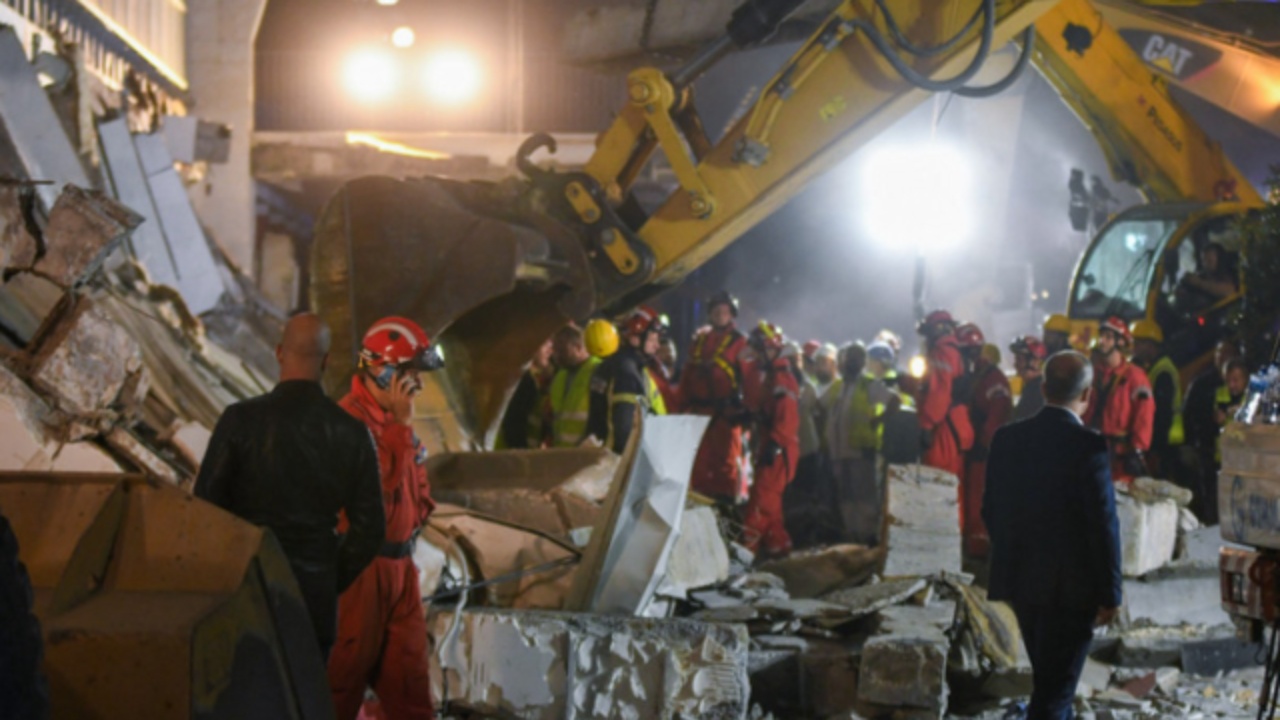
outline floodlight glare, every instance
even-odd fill
[[[974,221],[974,205],[971,167],[962,153],[951,147],[931,142],[914,145],[878,149],[865,163],[862,184],[865,199],[861,206],[869,232],[879,241],[891,245],[903,245],[918,251],[946,247],[965,239],[971,234]]]
[[[364,49],[356,52],[347,58],[343,73],[344,83],[348,92],[357,100],[370,103],[384,101],[394,94],[399,84],[399,68],[394,57],[389,52],[375,49]]]
[[[394,47],[403,49],[411,47],[417,38],[412,28],[405,26],[395,28],[391,35],[391,41]]]
[[[481,69],[476,59],[470,54],[460,50],[446,49],[437,51],[430,56],[426,64],[424,77],[426,90],[435,101],[444,105],[459,105],[471,99],[479,92],[481,83]]]

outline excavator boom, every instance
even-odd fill
[[[527,358],[557,325],[598,312],[619,312],[676,284],[802,190],[808,182],[878,135],[936,91],[982,96],[1007,87],[966,88],[992,50],[1020,37],[1024,59],[1033,59],[1099,139],[1117,176],[1134,183],[1152,198],[1218,199],[1233,193],[1253,201],[1252,191],[1218,149],[1171,100],[1162,80],[1150,72],[1086,0],[843,0],[773,78],[744,117],[715,143],[701,127],[690,84],[697,74],[729,48],[759,41],[799,3],[794,0],[749,0],[735,15],[727,34],[675,73],[643,67],[627,76],[629,101],[600,139],[596,153],[580,172],[550,172],[530,162],[530,154],[555,145],[547,135],[530,138],[517,161],[526,179],[485,186],[434,179],[400,181],[370,177],[349,183],[331,201],[322,216],[313,254],[313,303],[336,330],[330,389],[351,371],[360,332],[381,315],[413,316],[443,341],[450,366],[419,405],[428,444],[455,449],[474,443],[493,425]],[[655,212],[646,215],[629,191],[637,175],[659,150],[666,156],[680,186]]]

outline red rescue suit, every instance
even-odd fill
[[[387,717],[429,720],[434,717],[429,689],[427,635],[416,568],[408,551],[415,531],[424,524],[435,505],[431,498],[425,467],[425,451],[409,426],[399,422],[382,409],[358,376],[353,378],[351,390],[338,404],[369,427],[377,446],[386,518],[386,535],[382,551],[339,598],[337,638],[328,664],[328,676],[338,720],[355,719],[364,700],[366,686],[373,688]]]
[[[713,498],[736,502],[746,493],[745,477],[740,464],[742,460],[743,368],[739,357],[746,346],[746,337],[731,324],[722,329],[704,328],[698,332],[683,371],[679,386],[677,410],[712,418],[704,434],[694,465],[691,485],[695,491]]]
[[[1152,389],[1146,373],[1138,366],[1124,359],[1115,369],[1105,366],[1096,367],[1095,387],[1084,418],[1087,425],[1097,430],[1106,438],[1110,452],[1113,481],[1130,482],[1139,475],[1145,473],[1139,456],[1150,451],[1154,426],[1155,404]]]
[[[760,405],[756,408],[757,423],[755,434],[754,478],[744,518],[746,546],[754,552],[761,549],[772,555],[783,555],[791,552],[791,541],[784,524],[783,495],[787,486],[795,476],[799,455],[800,416],[799,411],[799,387],[788,360],[778,358],[769,369],[761,387]]]
[[[981,512],[988,453],[996,431],[1011,419],[1013,407],[1011,387],[1005,374],[996,366],[979,358],[975,371],[969,406],[970,418],[975,430],[974,445],[968,454],[961,495],[962,526],[965,552],[972,556],[986,556],[989,546],[989,540]]]
[[[973,431],[966,406],[953,397],[954,386],[964,375],[964,365],[954,334],[949,334],[936,340],[928,352],[926,371],[916,397],[919,425],[931,439],[920,461],[925,465],[947,471],[961,478],[964,470],[964,454],[973,444]]]

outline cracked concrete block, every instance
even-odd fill
[[[52,399],[57,408],[73,416],[91,417],[111,408],[129,387],[131,395],[145,394],[146,374],[140,347],[125,329],[98,311],[90,299],[67,299],[56,314],[57,320],[43,328],[36,342],[36,350],[30,361],[29,376],[33,385]]]
[[[859,697],[864,701],[887,706],[904,706],[935,711],[938,717],[945,711],[947,698],[946,663],[948,648],[946,642],[920,637],[889,635],[870,638],[863,648],[858,685]]]
[[[606,718],[744,718],[748,707],[748,638],[744,627],[679,619],[663,620],[556,612],[473,609],[463,612],[455,638],[448,635],[454,616],[445,612],[433,618],[433,635],[443,648],[443,666],[432,666],[436,697],[448,696],[455,706],[477,712],[539,720]]]
[[[107,433],[105,437],[107,444],[121,456],[136,467],[148,477],[180,486],[182,479],[175,469],[124,428],[116,427]]]
[[[943,571],[959,574],[962,570],[957,478],[949,473],[921,465],[889,465],[887,472],[887,480],[889,524],[887,542],[887,555],[883,573],[886,577],[928,575]]]
[[[127,207],[98,192],[68,185],[62,190],[49,215],[49,220],[43,232],[45,253],[35,264],[35,270],[64,288],[75,286],[99,268],[108,256],[144,219]]]
[[[927,581],[922,578],[904,578],[895,580],[890,580],[848,589],[840,590],[821,596],[823,600],[848,607],[855,616],[866,616],[904,602],[927,587]]]
[[[1146,622],[1166,626],[1184,623],[1210,626],[1230,624],[1230,617],[1222,607],[1220,580],[1218,568],[1188,565],[1179,567],[1171,566],[1150,573],[1141,579],[1125,579],[1123,594],[1128,622]]]
[[[1138,577],[1163,566],[1172,560],[1178,533],[1178,504],[1172,500],[1144,501],[1118,492],[1116,502],[1120,531],[1122,573],[1127,577]]]

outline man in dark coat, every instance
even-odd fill
[[[1047,406],[1032,418],[999,429],[990,450],[983,510],[991,541],[990,599],[1008,601],[1014,609],[1033,668],[1033,693],[1027,716],[1029,720],[1072,718],[1072,702],[1095,627],[1112,622],[1122,599],[1119,530],[1106,440],[1083,425],[1079,417],[1087,405],[1092,386],[1092,366],[1083,354],[1065,350],[1051,357],[1046,367],[1043,389]]]

